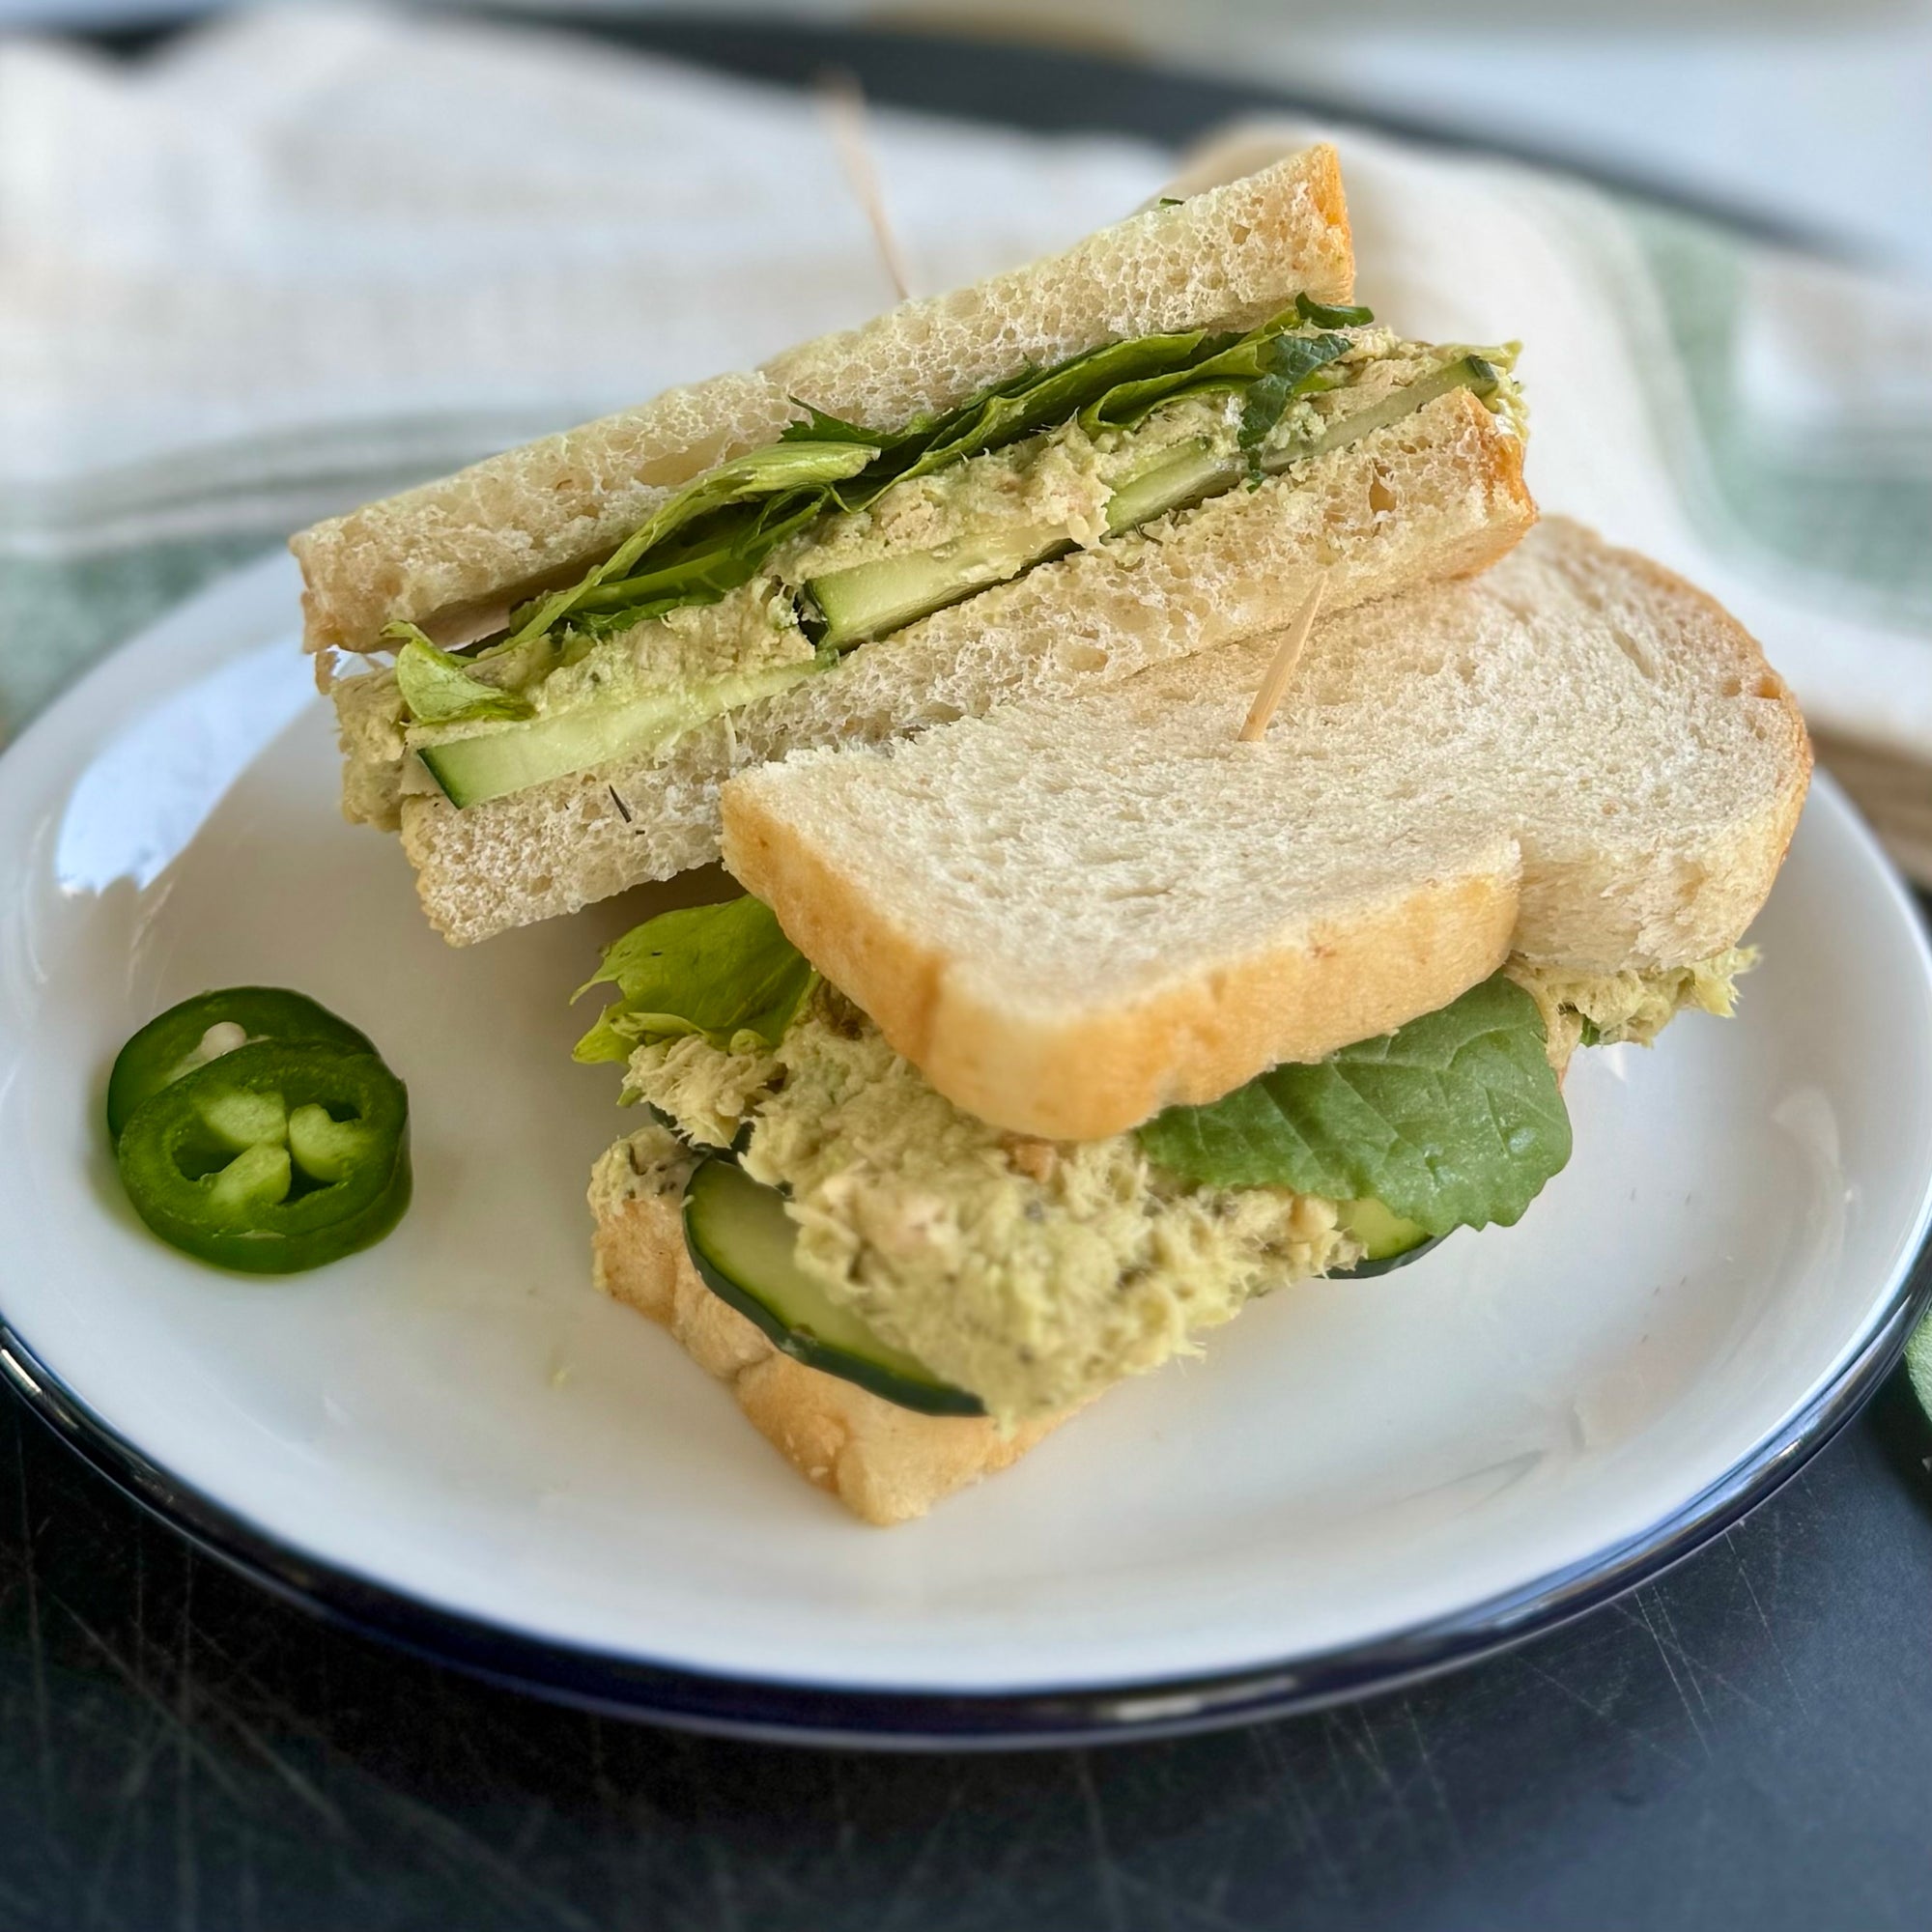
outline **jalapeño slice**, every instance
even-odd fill
[[[226,1267],[252,1273],[291,1273],[319,1266],[380,1240],[399,1220],[411,1193],[407,1090],[376,1055],[323,1043],[267,1040],[235,1048],[167,1083],[132,1109],[116,1145],[117,1161],[131,1203],[150,1229],[181,1251]]]
[[[302,994],[280,988],[246,986],[206,992],[178,1004],[144,1026],[123,1047],[110,1076],[106,1106],[109,1136],[117,1140],[136,1107],[169,1084],[241,1045],[265,1041],[318,1043],[370,1055],[377,1050],[362,1033]]]

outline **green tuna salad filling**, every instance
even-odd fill
[[[1129,541],[1230,490],[1296,478],[1296,468],[1401,420],[1446,392],[1463,387],[1521,431],[1513,345],[1477,351],[1405,343],[1361,308],[1330,309],[1306,299],[1244,334],[1193,331],[1104,346],[1044,370],[1026,369],[951,411],[878,433],[803,405],[780,441],[723,463],[674,493],[609,557],[573,583],[518,607],[494,635],[447,651],[408,622],[387,627],[394,665],[343,682],[344,733],[368,767],[368,815],[390,818],[402,790],[437,787],[461,808],[627,756],[652,753],[711,718],[815,676],[848,652],[1075,550]]]
[[[788,945],[766,907],[750,898],[662,916],[611,948],[599,976],[620,991],[577,1049],[580,1060],[626,1065],[625,1100],[646,1102],[655,1119],[604,1156],[592,1187],[600,1208],[686,1182],[699,1153],[723,1153],[784,1202],[798,1269],[881,1341],[1008,1425],[1067,1409],[1119,1380],[1199,1350],[1201,1336],[1267,1291],[1360,1264],[1369,1219],[1409,1227],[1415,1239],[1517,1219],[1571,1152],[1558,1075],[1577,1043],[1649,1042],[1678,1010],[1727,1012],[1754,954],[1737,949],[1689,966],[1602,976],[1516,959],[1444,1009],[1313,1065],[1278,1066],[1208,1107],[1173,1108],[1130,1132],[1088,1143],[1048,1142],[994,1128],[949,1102]]]

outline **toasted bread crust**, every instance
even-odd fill
[[[593,1239],[593,1278],[602,1290],[667,1328],[706,1373],[727,1383],[748,1419],[807,1478],[868,1523],[886,1527],[923,1516],[941,1498],[1014,1463],[1065,1417],[1026,1424],[1004,1435],[990,1419],[918,1415],[827,1374],[808,1368],[781,1351],[751,1321],[706,1289],[690,1263],[675,1195],[639,1195],[601,1212]]]
[[[787,936],[871,1016],[889,1041],[953,1103],[991,1123],[1051,1140],[1096,1140],[1124,1130],[1171,1104],[1208,1104],[1277,1063],[1315,1061],[1345,1044],[1378,1036],[1448,1003],[1504,964],[1517,920],[1518,859],[1513,846],[1500,840],[1460,877],[1425,879],[1368,917],[1329,926],[1163,989],[1130,1009],[1104,1009],[1074,1023],[1015,1009],[984,976],[961,973],[840,873],[836,858],[816,848],[755,792],[726,787],[726,866],[750,893],[779,907]]]

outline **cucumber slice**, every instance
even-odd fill
[[[835,653],[883,636],[1065,554],[1074,546],[1059,526],[1033,526],[961,539],[928,552],[855,565],[809,580],[803,587],[825,619],[818,664],[781,667],[684,691],[647,693],[629,699],[600,701],[419,748],[421,759],[446,796],[458,807],[473,806],[625,756],[648,753],[721,713],[787,688],[829,663]],[[1128,478],[1108,500],[1108,528],[1118,534],[1235,486],[1244,468],[1218,458],[1204,439],[1170,448],[1143,473]],[[1334,424],[1317,440],[1265,452],[1260,467],[1270,474],[1352,443],[1461,386],[1487,397],[1500,382],[1495,366],[1470,352]]]
[[[1159,461],[1122,482],[1107,502],[1109,530],[1117,534],[1232,487],[1241,477],[1241,467],[1217,456],[1206,439],[1195,439],[1163,452]]]
[[[1336,421],[1321,437],[1309,441],[1289,444],[1264,454],[1261,467],[1269,473],[1278,473],[1297,463],[1330,453],[1407,416],[1453,389],[1466,387],[1480,398],[1493,394],[1500,380],[1494,365],[1471,352],[1384,396],[1381,400]]]
[[[931,1415],[977,1415],[984,1412],[979,1398],[940,1380],[916,1358],[884,1343],[860,1317],[836,1303],[795,1262],[796,1230],[777,1190],[753,1181],[734,1161],[711,1157],[699,1165],[687,1183],[683,1210],[686,1244],[695,1266],[707,1287],[757,1325],[778,1348],[805,1365],[851,1381],[900,1406]]]
[[[419,756],[442,791],[459,808],[476,805],[621,757],[652,751],[720,713],[791,687],[824,666],[812,663],[781,666],[686,690],[659,691],[613,702],[593,701],[530,720],[420,748]]]
[[[807,581],[803,587],[826,620],[820,645],[837,651],[874,639],[1023,573],[1028,568],[1073,547],[1063,527],[1037,526],[977,538],[962,538],[931,550],[847,567]]]
[[[1063,531],[1035,528],[954,541],[936,550],[853,566],[810,580],[804,587],[827,621],[821,643],[838,650],[883,636],[1072,549]],[[1244,474],[1244,465],[1218,455],[1205,439],[1195,439],[1168,449],[1148,469],[1123,481],[1108,500],[1106,521],[1115,535],[1232,488]],[[1320,439],[1267,452],[1260,466],[1268,474],[1348,445],[1413,412],[1454,388],[1467,387],[1479,395],[1492,394],[1500,381],[1493,365],[1469,353],[1332,425]]]
[[[1379,1202],[1367,1198],[1339,1205],[1339,1226],[1362,1244],[1365,1257],[1351,1268],[1335,1272],[1352,1277],[1366,1277],[1382,1274],[1413,1262],[1446,1236],[1431,1236],[1421,1226],[1397,1215]]]

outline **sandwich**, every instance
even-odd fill
[[[454,943],[469,943],[718,858],[721,787],[734,773],[798,750],[891,739],[1014,700],[1071,697],[1285,623],[1322,572],[1329,610],[1486,568],[1532,525],[1512,348],[1406,342],[1353,303],[1350,239],[1333,150],[1315,146],[1244,180],[1150,208],[1058,256],[825,338],[316,526],[292,541],[304,577],[305,639],[338,706],[348,816],[400,833],[430,920]]]
[[[1714,602],[1651,562],[1553,519],[1486,575],[1329,613],[1313,629],[1260,741],[1236,735],[1277,647],[1268,637],[1192,656],[1102,690],[1023,700],[894,743],[806,751],[735,776],[721,791],[724,863],[746,895],[653,920],[609,949],[596,982],[615,987],[578,1057],[619,1064],[639,1122],[598,1161],[590,1188],[598,1285],[666,1325],[801,1472],[871,1523],[901,1522],[1019,1455],[1112,1384],[1191,1352],[1252,1298],[1320,1275],[1365,1276],[1411,1261],[1459,1229],[1518,1222],[1572,1151],[1561,1076],[1576,1051],[1654,1039],[1687,1009],[1726,1015],[1752,954],[1742,942],[1780,866],[1807,787],[1811,754],[1797,706],[1751,639]]]

